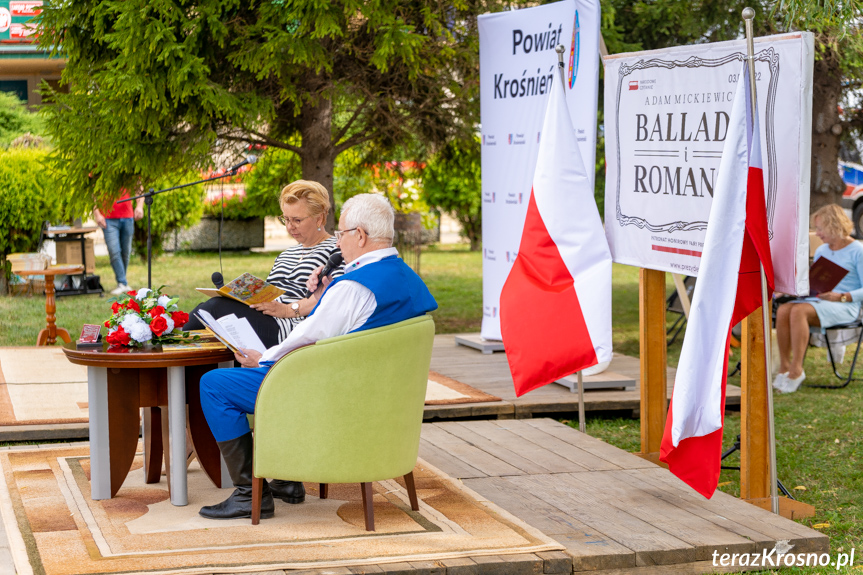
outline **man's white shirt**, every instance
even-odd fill
[[[346,334],[357,329],[366,323],[376,308],[376,300],[372,291],[359,283],[348,279],[351,272],[359,268],[387,257],[399,254],[395,248],[390,247],[366,253],[345,266],[346,278],[326,289],[326,294],[313,314],[294,328],[286,339],[266,351],[259,361],[276,361],[294,349],[317,342],[319,340]]]

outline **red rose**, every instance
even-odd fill
[[[128,292],[127,292],[126,296],[127,295],[131,296],[133,299],[137,294],[137,292],[133,290],[132,290]]]
[[[133,299],[132,299],[128,302],[127,306],[128,308],[133,310],[136,312],[140,313],[140,307],[137,301]]]
[[[110,320],[106,320],[104,323],[104,325],[106,328],[110,327]]]
[[[128,345],[130,341],[130,337],[128,333],[124,330],[122,326],[119,326],[118,329],[108,335],[107,338],[108,343],[112,345]]]
[[[149,325],[150,329],[155,336],[160,336],[164,333],[168,326],[165,318],[160,315],[152,319]]]
[[[189,316],[188,314],[182,311],[176,311],[171,314],[171,317],[174,322],[176,329],[181,327],[188,322]]]
[[[160,316],[165,313],[165,308],[161,306],[157,306],[153,308],[147,313],[154,318]]]
[[[124,305],[118,302],[114,302],[112,305],[112,312],[115,314],[124,308]]]

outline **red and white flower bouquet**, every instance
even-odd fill
[[[188,314],[179,310],[177,303],[180,299],[161,294],[162,287],[154,290],[143,288],[137,291],[130,291],[108,301],[112,303],[112,315],[104,324],[108,329],[107,342],[112,345],[133,346],[138,347],[151,344],[173,343],[186,338],[187,334],[179,330],[188,320]]]

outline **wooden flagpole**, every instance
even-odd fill
[[[764,369],[759,378],[766,389],[768,427],[769,474],[771,507],[772,513],[779,514],[779,504],[777,486],[777,479],[773,401],[771,381],[771,301],[768,295],[768,288],[763,264],[761,264],[762,325]],[[752,21],[755,15],[754,9],[748,7],[743,10],[742,16],[745,22],[749,82],[750,84],[751,116],[754,124],[756,118],[757,110],[756,92],[754,65],[754,45]],[[748,340],[752,339],[753,334],[749,334]],[[746,383],[757,384],[754,380]],[[756,359],[749,356],[750,361]],[[741,472],[741,481],[744,476]]]

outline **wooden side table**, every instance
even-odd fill
[[[65,328],[59,328],[55,325],[56,317],[56,304],[54,280],[54,276],[59,275],[70,275],[82,272],[82,266],[70,266],[68,267],[55,267],[43,270],[27,270],[15,272],[17,275],[26,276],[45,275],[45,281],[46,313],[46,328],[41,330],[37,337],[37,346],[46,345],[54,345],[58,335],[67,343],[72,342],[69,333]]]
[[[73,342],[63,346],[64,354],[71,363],[88,366],[88,386],[91,481],[91,499],[96,500],[109,499],[116,495],[129,471],[136,453],[140,427],[140,409],[144,408],[144,472],[146,483],[159,483],[164,453],[171,504],[179,506],[188,504],[187,483],[187,425],[193,448],[204,471],[217,487],[230,487],[232,483],[222,460],[220,451],[206,421],[200,404],[199,381],[204,373],[217,367],[233,367],[234,354],[226,349],[207,349],[164,352],[160,346],[149,348],[129,348],[104,344],[101,348],[78,350]]]

